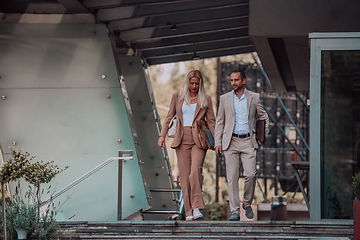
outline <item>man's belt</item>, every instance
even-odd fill
[[[239,138],[245,138],[250,136],[250,133],[244,134],[236,134],[234,133],[231,135]]]

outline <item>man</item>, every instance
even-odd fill
[[[238,181],[239,175],[240,159],[243,166],[245,179],[243,207],[246,217],[252,220],[253,214],[251,206],[255,189],[256,177],[256,151],[261,144],[256,138],[256,121],[260,119],[266,121],[265,132],[267,137],[269,130],[269,118],[263,107],[259,98],[259,94],[246,90],[245,85],[246,79],[245,72],[239,69],[234,69],[230,75],[233,91],[232,91],[221,96],[216,120],[215,131],[215,151],[218,155],[223,152],[225,156],[227,181],[228,183],[228,193],[231,213],[230,221],[240,221],[240,210],[239,187]]]

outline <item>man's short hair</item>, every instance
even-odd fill
[[[244,71],[238,68],[236,68],[232,70],[231,74],[234,73],[240,73],[241,80],[242,79],[244,79],[245,78],[246,80],[246,75]]]

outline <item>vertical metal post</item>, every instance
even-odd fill
[[[123,160],[119,159],[121,160],[118,160],[118,213],[117,220],[120,221],[122,220],[122,166]],[[121,151],[118,152],[118,157],[122,157],[122,155],[123,155]]]
[[[220,160],[218,156],[216,156],[216,181],[215,192],[216,190],[215,195],[215,202],[219,202],[219,183],[220,173],[219,175],[220,168],[219,164]]]
[[[122,165],[125,160],[121,160],[120,158],[118,165],[118,214],[117,218],[119,222],[120,221],[122,220],[122,170],[123,166]],[[123,157],[126,153],[127,155],[128,153],[129,157],[133,157],[133,151],[131,150],[119,150],[118,153],[118,157]]]
[[[266,198],[266,199],[264,199],[265,201],[267,198],[267,178],[265,178],[264,181],[264,186],[265,190],[264,190]]]

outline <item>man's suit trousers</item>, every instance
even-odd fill
[[[180,145],[176,149],[179,170],[180,182],[183,196],[185,211],[186,216],[192,215],[192,211],[196,208],[204,210],[205,206],[202,195],[202,189],[203,177],[202,172],[204,159],[206,154],[206,150],[200,148],[195,144],[190,127],[184,127],[184,133],[182,141]]]
[[[251,137],[240,138],[233,136],[228,149],[224,151],[226,166],[226,173],[228,185],[228,194],[230,206],[230,209],[232,213],[240,211],[239,186],[239,177],[240,159],[244,170],[245,181],[244,192],[244,200],[243,200],[245,207],[250,206],[252,202],[253,198],[256,180],[256,151],[251,142]]]

